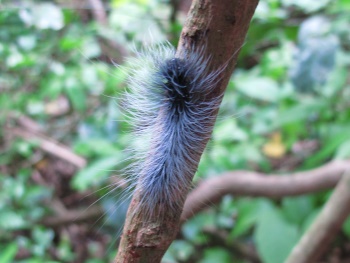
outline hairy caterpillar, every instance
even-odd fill
[[[132,186],[140,195],[139,206],[143,208],[145,218],[157,216],[154,207],[158,206],[169,212],[178,211],[184,199],[192,180],[193,175],[196,171],[199,158],[207,143],[215,120],[214,113],[218,108],[221,100],[221,96],[213,96],[214,88],[219,79],[220,70],[210,72],[207,68],[208,59],[203,58],[203,52],[194,50],[185,54],[186,59],[176,58],[175,49],[169,44],[147,49],[138,53],[134,60],[130,61],[131,69],[128,81],[129,92],[126,93],[125,102],[127,110],[127,115],[131,116],[131,122],[135,138],[142,138],[143,146],[134,148],[134,155],[135,161],[127,172]]]

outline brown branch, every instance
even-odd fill
[[[42,219],[39,223],[48,227],[56,227],[63,226],[71,224],[76,224],[89,221],[94,221],[102,217],[104,213],[102,209],[96,206],[97,207],[92,207],[86,210],[67,210],[63,213],[59,213],[58,215],[46,217]]]
[[[100,0],[89,0],[89,2],[91,6],[91,11],[96,21],[102,25],[107,25],[108,23],[108,21],[104,5],[102,1]]]
[[[18,122],[19,126],[23,127],[23,128],[32,132],[42,132],[45,130],[37,122],[27,116],[23,115],[18,116],[17,119],[12,113],[12,117],[11,115],[9,115],[13,118]]]
[[[126,48],[110,38],[107,38],[103,36],[99,36],[98,41],[103,54],[104,54],[111,60],[118,64],[122,64],[123,60],[129,53]],[[110,30],[108,22],[108,16],[107,18],[106,8],[101,0],[89,0],[91,7],[91,11],[94,18],[97,22],[99,24],[106,30]]]
[[[194,0],[191,7],[186,24],[182,32],[176,56],[182,59],[186,59],[186,55],[194,49],[203,49],[204,56],[211,58],[207,66],[209,70],[225,69],[220,74],[221,80],[216,87],[216,92],[212,95],[219,97],[224,92],[236,62],[236,58],[245,38],[251,18],[259,0],[223,0],[219,2],[212,0]],[[142,208],[135,212],[135,208],[138,207],[140,198],[139,193],[135,194],[129,208],[124,230],[115,263],[128,262],[150,262],[155,263],[160,262],[163,255],[175,237],[178,231],[180,223],[180,217],[184,199],[187,195],[187,189],[178,195],[184,198],[179,203],[179,210],[173,213],[163,210],[161,206],[154,207],[156,215],[159,211],[160,216],[151,218],[146,222],[142,222]],[[198,165],[201,153],[193,158]],[[208,125],[213,126],[214,122]]]
[[[294,196],[306,194],[332,188],[337,184],[343,173],[350,168],[350,161],[336,161],[313,170],[281,176],[282,175],[267,175],[254,172],[244,171],[238,171],[232,172],[203,181],[197,188],[190,193],[188,198],[185,203],[184,210],[182,216],[182,221],[187,220],[195,214],[206,208],[208,204],[216,203],[226,194],[246,196],[260,196],[272,198],[280,198],[288,196]],[[44,225],[52,227],[67,224],[80,222],[95,218],[103,215],[103,211],[99,208],[95,208],[84,211],[72,211],[68,210],[68,217],[65,212],[61,212],[56,209],[57,215],[45,218],[41,221]],[[212,190],[218,184],[214,182],[219,179],[220,183],[230,190],[225,192],[222,186],[219,192]],[[225,176],[230,177],[228,181],[225,180]]]
[[[18,128],[5,128],[7,131],[9,133],[22,138],[26,140],[31,141],[37,142],[39,147],[44,151],[50,154],[58,157],[78,167],[78,168],[82,168],[86,166],[86,160],[82,157],[74,153],[71,149],[64,145],[40,133],[34,132],[29,131]]]
[[[206,180],[199,184],[189,195],[185,203],[184,209],[181,218],[182,221],[187,220],[200,211],[204,209],[209,205],[219,202],[223,196],[228,195],[259,196],[273,198],[279,198],[287,196],[295,196],[309,193],[331,188],[335,186],[344,172],[350,168],[350,160],[338,161],[334,161],[323,166],[309,171],[293,173],[288,175],[269,175],[247,171],[236,171],[224,173],[223,175],[214,177]]]
[[[332,195],[316,219],[311,226],[302,237],[298,244],[293,249],[286,261],[286,263],[299,263],[318,262],[318,260],[338,232],[339,230],[350,213],[350,170],[347,170],[335,189]]]

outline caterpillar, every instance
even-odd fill
[[[136,53],[136,57],[129,61],[128,91],[125,95],[124,102],[126,113],[131,119],[133,137],[141,140],[141,145],[136,146],[133,150],[133,157],[134,161],[128,169],[128,179],[131,183],[131,187],[140,194],[139,209],[141,206],[145,219],[159,215],[154,209],[157,206],[170,213],[178,210],[185,199],[184,193],[188,193],[192,178],[197,169],[197,164],[210,136],[215,119],[214,112],[218,110],[221,100],[221,96],[213,96],[215,84],[220,80],[219,76],[222,70],[208,71],[208,65],[209,59],[203,57],[203,50],[192,50],[187,52],[182,59],[177,57],[175,50],[169,43],[160,46],[148,48]]]

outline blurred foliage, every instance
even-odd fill
[[[170,19],[172,10],[171,1],[149,0],[136,1],[114,0],[107,3],[106,19],[108,26],[97,20],[92,8],[88,6],[75,7],[63,1],[1,2],[0,19],[0,125],[4,127],[0,131],[0,263],[21,262],[86,262],[91,263],[110,262],[114,255],[127,204],[120,202],[120,191],[109,192],[120,183],[116,181],[125,165],[127,154],[124,150],[133,139],[127,132],[128,126],[118,100],[125,87],[126,73],[112,63],[123,63],[123,55],[131,56],[133,49],[149,43],[160,43],[168,40],[176,45],[186,13],[179,10],[176,22]],[[350,51],[350,3],[346,0],[299,1],[281,0],[261,0],[254,16],[234,74],[228,86],[212,139],[201,161],[195,181],[217,175],[227,170],[246,169],[275,173],[302,170],[318,167],[331,160],[350,158],[350,83],[349,79]],[[182,239],[174,241],[164,258],[164,262],[250,262],[228,245],[236,242],[255,247],[262,261],[268,263],[281,263],[330,196],[330,190],[317,194],[273,201],[262,198],[226,197],[219,205],[199,214],[182,226]],[[14,136],[19,116],[27,116],[40,126],[40,132],[64,144],[88,161],[88,166],[78,169],[41,150],[39,141]],[[50,228],[43,219],[58,212],[57,201],[70,210],[82,209],[86,212],[97,206],[102,207],[106,219],[95,219],[90,225],[77,223]],[[227,233],[222,245],[204,230],[210,227]],[[342,236],[350,238],[350,219],[344,225]]]

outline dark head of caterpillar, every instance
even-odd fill
[[[165,91],[165,97],[167,101],[168,108],[176,115],[181,114],[185,111],[193,96],[193,92],[191,89],[191,80],[194,78],[191,76],[191,72],[188,66],[184,60],[176,58],[172,58],[164,62],[158,73],[163,79],[161,88]]]

